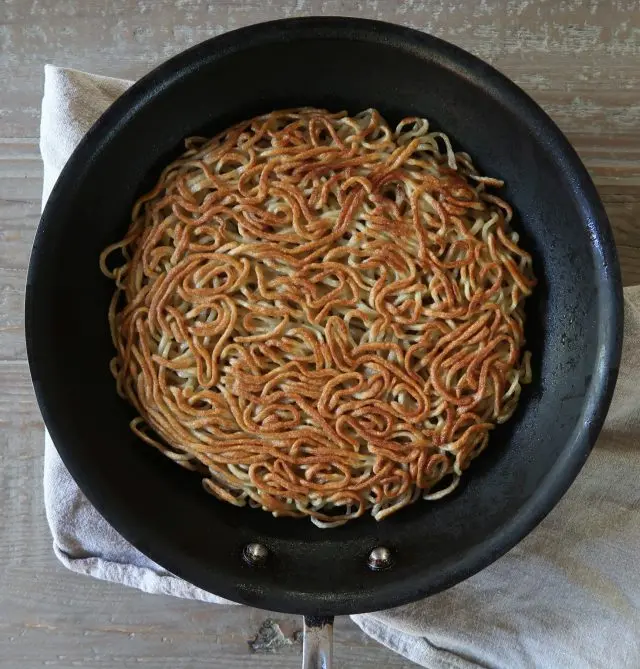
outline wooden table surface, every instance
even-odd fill
[[[173,54],[201,40],[242,25],[285,16],[331,14],[380,18],[423,29],[457,44],[492,63],[528,91],[556,121],[575,146],[598,186],[616,235],[625,284],[640,283],[640,5],[637,1],[536,0],[416,0],[356,2],[337,0],[245,0],[241,2],[202,0],[1,0],[0,11],[0,321],[0,667],[28,669],[39,667],[138,667],[177,669],[187,667],[286,669],[299,666],[300,646],[294,642],[275,653],[256,656],[249,643],[270,614],[246,608],[218,607],[145,594],[68,573],[55,561],[45,520],[41,487],[43,442],[43,426],[34,398],[27,368],[23,328],[24,285],[31,243],[38,221],[42,181],[38,134],[44,63],[54,63],[108,75],[136,78]],[[337,667],[363,668],[369,664],[397,669],[415,666],[367,638],[346,618],[337,622],[335,655]],[[293,616],[272,615],[289,639],[301,623]]]

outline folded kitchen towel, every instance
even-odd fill
[[[539,527],[506,555],[480,573],[449,590],[413,604],[377,613],[352,616],[354,621],[370,636],[420,665],[433,669],[638,669],[640,665],[640,351],[640,286],[625,291],[625,340],[622,369],[611,409],[596,448],[570,491]],[[46,509],[57,557],[73,571],[157,593],[217,603],[230,603],[174,576],[133,548],[100,516],[76,486],[46,434],[44,480]],[[78,141],[103,111],[132,83],[47,65],[42,113],[41,148],[44,165],[44,204],[59,173]]]

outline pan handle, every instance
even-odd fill
[[[331,669],[332,665],[333,631],[333,617],[309,616],[304,616],[303,654],[302,669]]]

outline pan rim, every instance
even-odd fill
[[[65,197],[71,174],[90,160],[97,147],[108,143],[118,127],[156,92],[185,76],[195,63],[212,62],[235,52],[295,35],[298,40],[306,35],[323,38],[355,39],[394,44],[429,57],[470,82],[492,90],[512,113],[518,115],[535,133],[537,138],[571,176],[574,197],[591,232],[592,250],[601,270],[598,298],[598,341],[600,353],[583,409],[581,425],[574,431],[561,456],[536,492],[509,521],[463,556],[441,568],[438,578],[431,576],[427,585],[417,575],[411,589],[394,584],[372,587],[370,591],[350,593],[284,592],[276,587],[264,596],[264,606],[285,612],[323,615],[359,613],[401,605],[440,591],[480,571],[515,545],[541,521],[565,493],[585,462],[603,423],[612,396],[621,355],[623,320],[622,284],[612,232],[595,186],[573,148],[552,120],[525,92],[494,68],[460,48],[425,33],[386,22],[340,17],[312,17],[269,21],[227,32],[189,48],[160,65],[133,85],[96,122],[82,140],[63,169],[49,198],[36,233],[29,265],[25,303],[25,323],[28,360],[37,400],[46,425],[63,461],[87,498],[116,530],[135,545],[139,529],[127,526],[127,519],[110,511],[107,497],[96,488],[83,484],[83,473],[65,444],[63,427],[48,409],[48,393],[39,381],[41,364],[36,351],[38,338],[46,335],[35,331],[32,325],[40,262],[55,228],[56,210]],[[190,567],[175,563],[169,551],[158,547],[144,552],[151,558],[188,582],[201,581]],[[215,585],[215,594],[236,601],[248,601],[241,585],[220,580]],[[209,574],[206,582],[215,583],[215,577]]]

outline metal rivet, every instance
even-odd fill
[[[384,570],[389,568],[392,566],[393,562],[391,551],[385,547],[380,546],[373,549],[369,555],[368,561],[368,565],[371,570],[378,571]]]
[[[246,562],[252,566],[260,566],[265,563],[269,555],[269,551],[263,544],[257,543],[251,543],[246,545],[243,551],[243,557]]]

